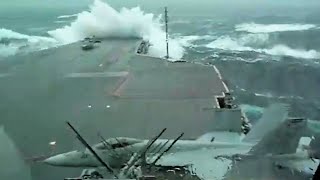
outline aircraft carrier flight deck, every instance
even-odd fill
[[[31,53],[13,56],[0,61],[0,82],[2,86],[0,90],[0,111],[3,115],[1,120],[6,132],[12,139],[23,156],[32,156],[52,151],[47,142],[56,141],[55,151],[60,152],[81,147],[74,137],[65,127],[65,121],[70,121],[77,126],[89,142],[96,143],[99,139],[96,134],[98,130],[103,136],[108,137],[126,136],[140,138],[149,138],[161,129],[168,128],[163,137],[172,139],[177,133],[185,132],[184,138],[195,138],[209,131],[216,130],[219,126],[212,127],[215,118],[241,118],[241,109],[228,107],[224,98],[229,91],[215,67],[183,62],[169,62],[159,58],[138,54],[137,49],[141,43],[141,39],[108,39],[95,44],[92,50],[82,50],[83,41],[67,45]],[[40,166],[35,170],[31,167],[32,176],[36,177],[45,174],[52,174],[55,170],[63,176],[62,171],[66,172],[69,170],[53,169]],[[232,131],[239,132],[238,123]],[[16,128],[17,125],[24,128]]]

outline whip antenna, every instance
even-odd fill
[[[166,35],[166,57],[164,58],[169,59],[169,44],[168,29],[168,11],[166,6],[165,9],[165,21]]]

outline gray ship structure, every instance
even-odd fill
[[[65,128],[65,120],[75,123],[91,143],[97,141],[96,134],[98,130],[106,137],[114,137],[123,136],[149,139],[154,133],[164,128],[169,127],[163,138],[174,138],[178,132],[185,132],[184,139],[194,139],[207,132],[228,130],[237,135],[242,132],[240,119],[245,119],[240,109],[232,104],[230,92],[216,67],[182,61],[174,62],[146,55],[148,43],[139,39],[102,39],[90,50],[83,50],[82,45],[86,42],[79,42],[59,47],[31,53],[26,55],[16,55],[0,61],[0,82],[2,86],[0,90],[0,110],[3,115],[1,120],[6,131],[17,145],[20,152],[27,157],[51,151],[48,142],[56,141],[54,152],[66,151],[75,147],[76,142]],[[41,168],[41,172],[53,173],[51,169]],[[39,172],[31,168],[32,174],[37,177]],[[42,132],[40,137],[36,127]],[[26,135],[34,138],[25,138]],[[225,126],[227,122],[230,126]]]
[[[97,141],[96,134],[98,130],[106,137],[115,137],[122,136],[148,139],[163,128],[169,127],[163,138],[174,138],[178,132],[185,132],[184,139],[194,139],[208,132],[215,131],[231,131],[237,137],[243,132],[241,119],[245,122],[241,109],[232,104],[232,97],[217,68],[212,66],[181,61],[173,62],[147,55],[148,43],[139,39],[104,39],[97,43],[92,50],[83,50],[82,45],[87,42],[79,42],[51,49],[35,52],[25,55],[17,55],[0,61],[0,82],[2,86],[0,93],[1,102],[0,111],[5,112],[2,121],[5,129],[17,145],[19,150],[27,157],[51,151],[51,147],[45,145],[55,140],[55,152],[66,151],[73,148],[76,142],[65,129],[65,120],[75,123],[91,143]],[[40,136],[35,131],[35,126],[44,133]],[[27,134],[35,138],[23,138]],[[20,130],[17,125],[24,127]]]

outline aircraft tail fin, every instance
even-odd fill
[[[252,154],[288,154],[295,153],[297,150],[298,145],[301,137],[304,136],[306,127],[307,125],[307,120],[303,119],[287,119],[287,120],[274,130],[270,132],[260,140],[257,144],[253,146],[249,153]]]
[[[319,164],[315,173],[313,176],[312,180],[319,180],[320,178],[320,164]]]
[[[253,127],[243,140],[245,142],[253,143],[257,143],[259,141],[267,134],[278,127],[279,125],[285,121],[288,115],[288,105],[284,104],[272,104],[272,105],[265,109],[262,117]]]
[[[310,144],[312,140],[310,137],[301,137],[299,142],[298,145],[297,150],[296,148],[296,153],[307,152],[308,152],[308,151],[310,148]]]
[[[310,148],[312,153],[311,153],[310,157],[314,159],[320,159],[320,148],[319,150],[320,138],[319,140],[320,136],[318,135],[316,135],[312,140],[310,144]],[[319,180],[320,178],[320,162],[313,176],[312,180]],[[314,124],[317,122],[311,121],[312,125],[318,127],[320,127],[316,125],[318,124]],[[317,128],[315,130],[314,128],[316,127],[311,128],[316,131],[314,132],[319,132]]]

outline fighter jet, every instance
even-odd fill
[[[286,111],[274,111],[273,115],[277,114],[278,119],[274,122],[279,122],[281,125],[277,127],[270,127],[270,121],[265,121],[266,114],[259,123],[264,124],[269,123],[269,126],[265,126],[269,131],[262,132],[266,135],[257,143],[254,140],[261,138],[262,134],[254,129],[264,126],[257,124],[254,128],[243,140],[238,142],[226,141],[218,141],[222,137],[228,136],[226,131],[223,135],[221,132],[209,133],[212,137],[206,141],[203,139],[209,135],[207,134],[197,140],[179,140],[175,142],[175,146],[171,147],[169,153],[158,158],[157,154],[174,142],[174,140],[162,139],[157,139],[145,154],[150,158],[146,158],[147,164],[166,166],[184,166],[192,164],[194,173],[203,178],[212,178],[223,179],[230,169],[235,160],[244,159],[256,159],[263,158],[272,160],[272,166],[281,169],[289,168],[290,170],[306,171],[310,174],[314,173],[316,161],[310,158],[310,154],[306,151],[302,151],[300,142],[299,152],[295,152],[301,137],[308,134],[301,130],[308,124],[308,120],[293,119],[289,119],[285,121],[286,117]],[[141,139],[119,137],[108,139],[92,147],[113,168],[119,168],[123,167],[133,154],[139,152],[146,146],[149,141]],[[56,166],[75,167],[99,167],[101,165],[92,155],[88,150],[83,151],[74,151],[54,156],[43,161],[48,164]],[[309,169],[300,169],[305,162],[311,164]],[[274,146],[274,144],[283,144],[283,146]],[[218,136],[217,140],[212,136]]]
[[[153,167],[153,173],[161,171],[161,168],[154,168],[154,163],[159,159],[172,148],[175,143],[182,137],[184,133],[183,133],[171,143],[171,145],[160,154],[155,162],[152,164],[145,163],[146,161],[146,153],[156,141],[166,130],[166,128],[161,131],[161,133],[154,138],[150,140],[146,143],[144,147],[142,147],[138,153],[134,153],[129,160],[125,164],[122,168],[116,171],[105,162],[97,153],[87,142],[71,124],[68,121],[67,123],[69,126],[77,136],[77,138],[87,149],[91,153],[92,157],[98,161],[102,167],[106,168],[107,171],[104,171],[104,175],[100,174],[99,169],[85,169],[79,178],[64,178],[67,179],[96,179],[102,178],[106,176],[110,176],[117,179],[155,179],[155,176],[144,176],[141,167],[143,165],[148,165],[148,171],[151,172]],[[180,177],[184,175],[183,172],[176,175]],[[172,179],[177,179],[174,175]]]
[[[241,139],[240,135],[231,132],[221,131],[212,132],[204,135],[195,140],[180,140],[176,142],[175,146],[170,149],[167,156],[175,155],[187,152],[207,150],[212,152],[216,152],[215,154],[219,155],[223,152],[228,154],[247,153],[261,143],[255,144],[266,134],[267,134],[284,122],[287,116],[287,106],[276,104],[267,109],[264,115],[259,122],[245,138]],[[148,142],[148,140],[123,137],[116,138],[112,138],[105,140],[101,143],[94,145],[93,148],[102,157],[104,161],[108,162],[111,167],[115,168],[119,168],[123,166],[133,154],[139,152]],[[73,151],[57,155],[44,160],[45,163],[56,166],[73,167],[99,167],[100,163],[95,160],[87,149],[83,151]],[[162,139],[158,139],[149,150],[146,154],[151,155],[159,153],[163,149],[167,148],[175,140]],[[221,121],[216,123],[222,123]]]
[[[231,160],[232,164],[232,169],[225,174],[226,179],[237,177],[242,177],[240,179],[306,179],[310,179],[315,174],[319,161],[318,153],[312,150],[309,145],[313,136],[316,131],[309,126],[319,122],[302,119],[288,119],[288,120],[267,136],[262,139],[262,141],[268,142],[273,142],[272,144],[268,143],[261,143],[252,151],[247,154],[238,154],[230,156],[221,156],[215,157],[221,160]],[[291,152],[296,148],[297,147],[295,152]],[[285,139],[280,137],[288,137]]]
[[[193,170],[200,178],[207,179],[260,179],[274,177],[273,179],[277,179],[279,172],[282,174],[290,173],[294,172],[304,174],[303,177],[312,177],[319,162],[313,153],[304,149],[311,142],[300,138],[311,136],[309,129],[306,129],[310,123],[310,120],[304,120],[288,119],[275,129],[267,134],[256,144],[247,143],[246,146],[222,147],[217,146],[216,148],[210,149],[204,149],[187,152],[181,152],[172,154],[162,158],[158,163],[162,165],[187,164],[193,164]],[[247,171],[258,173],[254,176],[250,176],[251,173],[247,173]],[[246,138],[251,137],[249,132],[248,137],[244,138],[242,142],[246,142]],[[242,171],[238,168],[241,163]],[[225,156],[233,157],[230,159]],[[242,173],[244,169],[245,173]]]
[[[298,179],[308,179],[312,178],[319,163],[319,159],[310,152],[303,146],[307,146],[310,141],[310,138],[303,137],[300,141],[299,146],[295,153],[285,154],[263,154],[265,155],[247,154],[243,155],[239,154],[231,156],[220,156],[215,158],[222,158],[219,160],[227,159],[232,161],[232,166],[231,170],[226,173],[225,179],[231,179],[235,177],[240,177],[237,179],[263,179],[267,178],[272,179],[295,179],[299,177]]]

